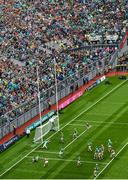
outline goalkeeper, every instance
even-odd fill
[[[43,148],[42,146],[43,149],[48,149],[47,145],[49,142],[49,140],[45,140],[43,144]]]

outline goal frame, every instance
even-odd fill
[[[43,144],[43,140],[44,136],[45,136],[51,131],[57,131],[55,132],[59,131],[59,117],[56,115],[55,115],[49,119],[47,123],[46,121],[46,123],[41,125],[36,128],[35,135],[33,141],[34,139],[34,143],[40,142],[40,140]],[[47,130],[48,129],[45,133],[45,130],[43,134],[43,128],[45,128],[45,126]],[[52,123],[56,122],[55,123],[55,124]]]

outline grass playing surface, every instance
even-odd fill
[[[120,80],[116,77],[111,77],[110,80],[112,84],[106,86],[104,82],[90,91],[85,93],[84,95],[69,106],[63,110],[63,112],[60,116],[60,128],[64,135],[65,143],[63,144],[60,143],[60,132],[57,133],[51,132],[44,139],[49,138],[50,142],[48,145],[48,150],[44,150],[40,145],[35,146],[32,142],[34,134],[34,130],[31,134],[30,138],[24,137],[14,145],[10,148],[4,152],[0,154],[0,178],[13,179],[17,178],[28,179],[72,179],[93,179],[93,170],[97,162],[99,165],[99,173],[97,178],[118,179],[128,179],[128,133],[128,81],[126,80],[124,81]],[[94,151],[96,146],[101,146],[99,145],[104,144],[105,148],[105,152],[104,159],[100,161],[93,159]],[[107,150],[107,142],[109,138],[112,140],[114,148],[118,156],[111,160],[110,155]],[[87,152],[87,145],[90,140],[93,144],[93,152]],[[74,128],[77,128],[79,135],[74,141],[72,137],[73,134]],[[61,148],[64,148],[64,157],[59,159],[58,153]],[[76,165],[76,161],[79,154],[81,158],[82,165],[78,167]],[[39,155],[39,161],[35,163],[32,163],[32,157]],[[49,162],[48,166],[44,168],[43,166],[44,162],[44,158],[48,158]],[[85,122],[87,122],[92,126],[88,129],[86,129]]]

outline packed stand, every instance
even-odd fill
[[[52,88],[55,84],[53,60],[55,59],[57,63],[57,76],[58,82],[65,82],[61,83],[63,87],[59,87],[60,89],[79,79],[81,77],[91,71],[96,67],[99,69],[108,64],[112,54],[115,52],[116,48],[104,48],[100,47],[75,51],[62,51],[68,49],[72,49],[95,44],[118,44],[124,35],[127,23],[128,13],[128,2],[123,0],[124,1],[115,0],[111,1],[107,0],[106,1],[102,0],[98,1],[78,0],[74,2],[73,6],[71,6],[64,0],[5,0],[0,0],[0,7],[1,8],[0,15],[0,47],[1,51],[0,66],[0,116],[4,115],[8,112],[10,112],[9,117],[12,121],[17,116],[22,114],[33,107],[37,102],[37,83],[36,70],[37,64],[39,65],[40,89],[42,93],[41,98],[47,98],[47,89]],[[49,96],[55,93],[53,88],[50,93]],[[70,80],[66,81],[68,77],[72,77]],[[22,64],[18,65],[20,61]]]
[[[43,54],[45,51],[50,53],[49,49],[54,48],[56,42],[59,51],[68,48],[80,47],[85,45],[89,45],[95,42],[96,43],[104,44],[109,43],[117,43],[121,40],[123,35],[124,35],[128,17],[128,2],[125,0],[99,0],[101,1],[93,0],[74,0],[73,6],[69,6],[68,1],[64,0],[27,0],[2,0],[1,7],[1,22],[0,29],[1,33],[0,40],[0,46],[2,54],[4,54],[9,58],[13,58],[22,61],[26,61],[30,60],[34,58],[38,58],[39,54]],[[62,42],[65,38],[65,43]],[[54,42],[51,44],[48,42]]]
[[[1,91],[0,98],[0,115],[2,115],[9,111],[10,111],[29,101],[35,100],[37,96],[37,75],[36,77],[37,69],[37,62],[29,62],[24,66],[20,66],[15,64],[11,61],[6,59],[1,58],[0,71],[0,87]],[[55,58],[57,63],[56,67],[58,83],[70,78],[72,77],[70,82],[68,79],[67,84],[63,84],[64,86],[69,85],[73,81],[75,81],[82,77],[91,71],[93,67],[101,68],[99,67],[102,66],[102,63],[108,63],[110,59],[112,54],[115,52],[115,48],[96,48],[92,50],[88,49],[87,51],[86,49],[79,51],[72,51],[69,53],[61,53]],[[44,92],[47,92],[47,89],[54,87],[55,83],[55,76],[54,78],[55,70],[53,65],[53,61],[52,57],[50,57],[38,62],[39,66],[40,88],[40,90],[44,96]],[[17,115],[21,114],[24,112],[22,108],[18,108]],[[52,91],[50,95],[52,95],[56,92]]]

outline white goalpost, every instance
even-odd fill
[[[55,115],[47,121],[48,122],[42,125],[42,121],[41,110],[40,95],[39,84],[39,66],[37,66],[37,79],[38,91],[38,95],[39,109],[40,125],[40,126],[36,128],[34,139],[33,139],[35,143],[40,142],[40,141],[43,142],[43,138],[48,132],[52,130],[54,131],[58,131],[59,129],[59,111],[58,100],[58,96],[57,81],[56,66],[56,61],[54,57],[54,62],[52,63],[54,63],[55,79],[55,84],[56,92],[55,90],[56,106],[56,115]]]
[[[53,116],[53,117],[49,119],[47,123],[44,124],[39,126],[39,127],[36,128],[34,140],[35,143],[40,142],[40,141],[43,142],[43,137],[51,131],[58,131],[59,129],[59,120],[58,116]]]

